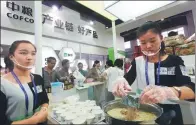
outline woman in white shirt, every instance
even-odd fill
[[[107,102],[110,101],[114,100],[115,97],[114,96],[112,93],[112,91],[114,84],[114,80],[115,82],[117,78],[125,76],[124,75],[124,71],[122,70],[123,64],[123,60],[119,59],[116,59],[114,63],[114,67],[111,67],[104,71],[105,72],[101,75],[103,76],[107,79],[106,90],[106,100]]]

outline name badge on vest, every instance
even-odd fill
[[[37,93],[41,93],[42,91],[42,87],[43,86],[40,85],[36,86],[37,92]],[[34,87],[33,90],[35,93]]]
[[[167,75],[167,68],[163,67],[160,67],[160,75]],[[158,68],[157,71],[158,73]]]
[[[168,70],[168,75],[175,75],[175,67],[171,67],[167,68]]]

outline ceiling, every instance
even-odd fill
[[[106,27],[111,28],[112,26],[111,20],[115,20],[115,24],[117,25],[123,23],[123,21],[118,19],[116,20],[114,19],[116,18],[108,13],[99,14],[101,13],[99,9],[101,8],[101,3],[99,2],[96,3],[100,6],[97,6],[97,8],[96,12],[91,9],[88,7],[86,6],[91,6],[89,5],[93,3],[91,2],[92,3],[81,2],[77,2],[74,0],[51,0],[53,1],[49,0],[44,0],[41,2],[45,5],[52,7],[54,5],[58,6],[59,7],[64,6],[80,13],[82,15],[80,16],[88,17],[88,19],[95,20],[105,25]]]
[[[116,33],[120,34],[121,33],[138,27],[145,23],[147,21],[157,21],[161,19],[167,18],[172,16],[177,15],[181,13],[186,12],[191,10],[195,10],[196,8],[195,3],[196,5],[196,1],[177,1],[179,2],[174,2],[174,3],[169,5],[164,8],[160,8],[156,10],[146,14],[142,16],[135,20],[131,20],[123,23],[116,26]],[[112,28],[110,28],[106,30],[109,32],[113,31],[112,30]]]
[[[117,17],[111,14],[105,10],[104,1],[80,1],[78,0],[77,2],[83,5],[96,12],[109,19],[113,21],[119,19]]]
[[[160,26],[162,30],[168,29],[174,27],[180,26],[182,25],[186,25],[188,24],[187,21],[186,15],[189,13],[193,14],[192,13],[191,11],[188,11],[177,15],[166,18],[164,20],[160,20],[156,21]],[[136,34],[137,28],[136,28],[120,33],[120,36],[124,37],[124,41],[126,42],[127,41],[135,40],[136,38]]]

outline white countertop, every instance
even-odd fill
[[[89,83],[85,83],[84,82],[83,87],[79,87],[78,85],[74,86],[76,87],[76,89],[80,90],[88,88],[92,86],[95,86],[100,85],[106,83],[104,82],[93,82]]]

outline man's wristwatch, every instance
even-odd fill
[[[178,98],[182,97],[181,96],[181,89],[178,87],[173,87],[178,93]]]

